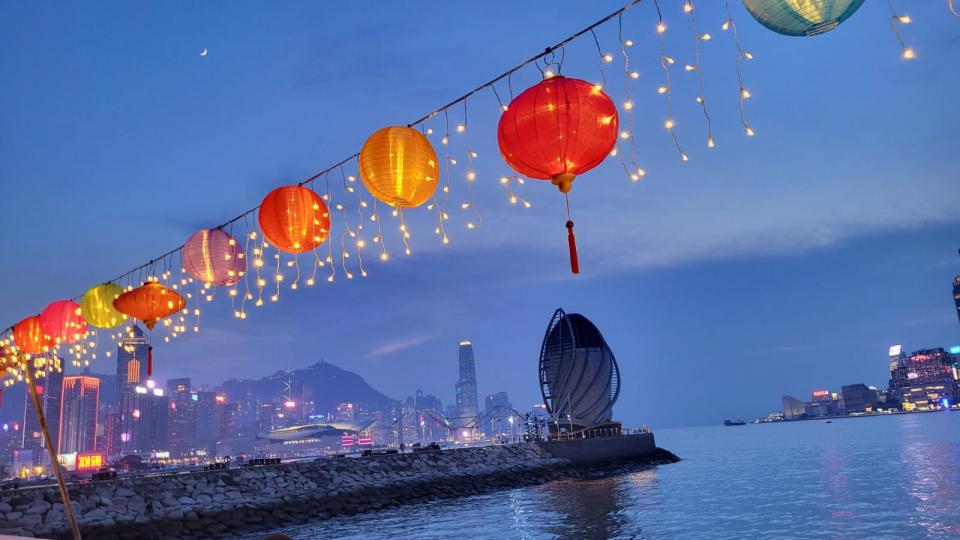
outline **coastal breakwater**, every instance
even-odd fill
[[[547,448],[560,443],[531,443],[337,459],[112,480],[70,485],[70,495],[84,538],[204,538],[232,536],[276,529],[284,526],[344,514],[355,514],[391,506],[464,496],[552,481],[619,473],[678,461],[676,456],[653,445],[652,433],[647,441],[633,445],[632,452],[601,461],[554,457]],[[61,538],[71,537],[56,487],[52,486],[0,493],[0,534]],[[637,448],[650,446],[651,450],[637,453]],[[602,438],[594,441],[602,447]]]

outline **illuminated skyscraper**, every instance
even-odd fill
[[[953,285],[953,292],[956,309],[957,309],[958,319],[960,319],[960,275],[956,275]],[[957,251],[960,252],[960,250]]]
[[[36,386],[39,398],[54,447],[58,444],[59,437],[63,373],[55,368],[45,372],[44,376],[36,379]],[[33,458],[39,460],[45,453],[45,445],[35,408],[30,394],[26,393],[24,412],[22,448],[32,450]]]
[[[167,381],[167,395],[170,400],[170,406],[168,424],[168,435],[170,450],[177,455],[185,454],[194,448],[196,437],[196,402],[193,398],[197,393],[191,392],[191,382],[189,378],[176,378]]]
[[[68,376],[63,378],[59,442],[58,453],[64,454],[75,452],[91,452],[96,450],[96,435],[100,380],[94,377],[82,376]]]
[[[130,429],[120,435],[125,438],[122,445],[126,452],[132,451],[145,454],[160,450],[168,450],[168,415],[169,401],[163,389],[156,387],[153,380],[147,380],[143,386],[135,386],[130,401],[130,411],[128,416],[125,412],[124,424]]]
[[[954,367],[955,357],[941,348],[914,351],[910,356],[901,353],[899,345],[891,348],[889,393],[899,401],[903,410],[926,410],[942,408],[957,403],[957,373]]]
[[[459,345],[459,379],[455,385],[458,416],[462,417],[458,425],[465,425],[471,423],[473,418],[479,413],[475,361],[471,340],[462,340]]]

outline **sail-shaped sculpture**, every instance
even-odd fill
[[[550,431],[588,431],[610,426],[620,427],[618,423],[612,421],[612,408],[620,393],[620,372],[613,353],[596,326],[585,317],[576,313],[567,314],[561,309],[557,309],[548,326],[541,350],[539,365],[539,376],[544,403],[551,418]]]

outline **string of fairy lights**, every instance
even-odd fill
[[[228,233],[241,269],[224,285],[201,281],[186,269],[183,244],[106,282],[129,292],[143,283],[157,283],[182,296],[185,307],[163,318],[145,337],[150,343],[169,342],[188,333],[200,332],[205,305],[226,296],[235,319],[246,320],[251,310],[279,301],[284,293],[336,281],[338,277],[349,280],[369,276],[364,250],[375,249],[377,261],[388,262],[395,249],[411,256],[412,229],[404,213],[412,208],[396,203],[387,210],[362,180],[361,152],[353,153],[296,184],[317,193],[328,209],[322,218],[339,223],[339,231],[323,230],[324,241],[302,252],[290,253],[271,243],[257,225],[258,205],[214,228]],[[533,64],[545,80],[561,76],[567,47],[589,34],[597,53],[596,93],[614,87],[612,67],[619,55],[622,80],[619,132],[609,155],[616,158],[626,177],[636,183],[648,173],[641,163],[634,113],[643,92],[641,72],[636,68],[635,40],[625,35],[624,14],[643,0],[632,0],[615,11],[405,126],[439,143],[437,187],[423,205],[436,218],[432,230],[442,246],[450,244],[450,213],[457,210],[466,230],[479,230],[485,222],[474,193],[479,159],[471,118],[473,101],[489,91],[496,100],[499,115],[508,111],[514,99],[513,75]],[[109,358],[116,347],[132,348],[129,343],[141,338],[129,320],[111,329],[88,327],[72,341],[57,339],[44,353],[24,353],[15,341],[12,326],[0,334],[0,362],[6,386],[24,379],[24,370],[31,366],[38,377],[65,364],[87,366],[101,354]],[[678,62],[667,49],[667,24],[659,0],[653,0],[656,18],[651,28],[663,81],[649,92],[665,100],[664,126],[681,162],[690,160],[678,135],[674,85],[685,84],[674,70]],[[693,44],[683,69],[694,77],[695,101],[705,120],[705,147],[716,148],[713,118],[708,107],[704,69],[704,48],[715,40],[699,19],[693,0],[684,0],[676,17],[687,17]],[[726,0],[723,21],[717,28],[730,35],[736,51],[735,63],[739,120],[747,138],[756,134],[746,115],[746,102],[752,96],[744,81],[743,65],[754,56],[741,46],[739,30]],[[831,30],[853,13],[834,21],[809,20],[809,29],[784,29],[779,21],[763,20],[751,6],[761,4],[789,9],[788,3],[777,0],[744,0],[745,7],[763,26],[788,35],[809,35]],[[533,205],[517,191],[527,180],[513,170],[496,178],[510,204],[529,209]],[[890,25],[906,61],[918,56],[904,39],[902,27],[912,22],[911,16],[897,12],[889,0]],[[597,31],[616,20],[616,49],[605,49]],[[960,18],[953,0],[947,0],[948,11]],[[506,89],[509,102],[500,96]]]

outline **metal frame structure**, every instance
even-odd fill
[[[576,411],[589,411],[597,407],[609,396],[609,403],[587,420],[595,425],[610,413],[620,394],[620,371],[612,351],[597,328],[584,316],[574,313],[568,315],[561,307],[554,312],[546,331],[540,352],[539,367],[539,378],[543,400],[551,421],[559,425],[565,416],[569,420]],[[600,349],[610,361],[608,370],[603,362],[573,361],[577,350],[590,351]],[[590,390],[601,384],[607,386],[609,392],[601,393],[590,402],[584,402]],[[579,363],[579,372],[574,372]]]

